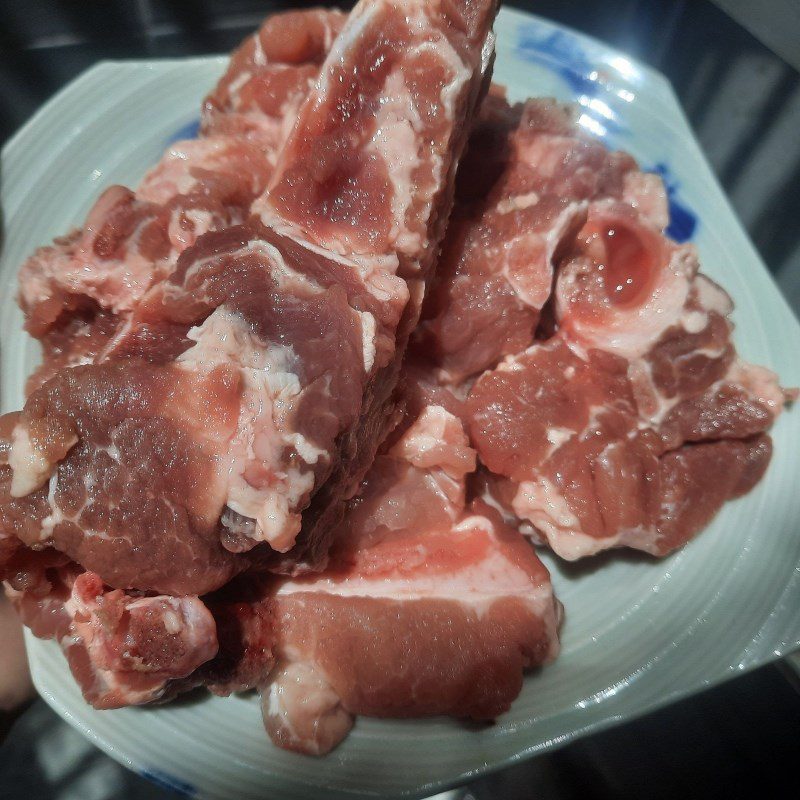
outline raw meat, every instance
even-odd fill
[[[379,455],[336,533],[333,561],[322,575],[262,581],[260,598],[253,598],[254,583],[240,583],[238,604],[230,589],[223,591],[225,614],[234,608],[241,619],[242,638],[229,642],[233,672],[225,677],[232,686],[261,686],[266,728],[277,745],[307,753],[325,754],[350,731],[353,715],[410,716],[445,714],[488,721],[506,710],[521,688],[523,669],[551,661],[557,653],[560,606],[553,597],[548,574],[525,539],[482,502],[465,503],[465,476],[475,468],[475,457],[459,421],[441,406],[427,406],[387,454]],[[277,661],[265,682],[252,652],[263,652],[267,669]],[[271,647],[263,646],[267,630],[275,639]],[[218,601],[208,601],[215,615]]]
[[[440,381],[455,385],[497,364],[504,355],[518,353],[532,342],[543,309],[552,292],[554,265],[586,220],[589,201],[600,198],[623,198],[641,210],[647,200],[647,210],[661,225],[666,224],[666,198],[658,177],[641,174],[628,154],[608,151],[601,143],[577,133],[572,109],[549,101],[533,100],[511,107],[497,90],[487,98],[460,175],[456,210],[450,224],[437,274],[438,284],[426,301],[422,323],[415,334],[415,352],[433,358]]]
[[[116,588],[137,588],[178,595],[200,593],[217,588],[239,570],[234,555],[221,546],[218,524],[228,493],[228,444],[236,428],[239,409],[239,375],[228,366],[214,367],[205,372],[185,370],[179,365],[154,366],[130,360],[64,370],[31,396],[11,429],[8,467],[0,467],[3,502],[0,508],[1,528],[31,547],[54,546]]]
[[[264,154],[256,170],[263,138],[222,132],[173,148],[135,193],[114,186],[96,204],[83,231],[39,254],[23,268],[21,298],[32,332],[59,336],[49,353],[61,369],[32,394],[8,437],[10,478],[1,503],[5,529],[30,546],[54,546],[113,588],[186,595],[213,591],[248,567],[296,572],[324,566],[333,526],[373,457],[392,415],[391,394],[451,205],[453,175],[490,66],[493,2],[443,5],[376,0],[358,5],[323,62],[340,17],[317,13],[266,26],[245,50],[260,63],[259,47],[290,63],[306,59],[321,73],[283,150],[268,190],[253,206],[261,217],[249,217],[249,204],[273,168]],[[360,231],[367,212],[395,220],[393,232],[373,224],[375,234],[355,248],[339,248],[319,207],[312,219],[289,201],[291,183],[329,208],[350,207],[359,218],[334,216],[338,233]],[[323,119],[326,173],[304,171],[304,153]],[[217,112],[242,109],[238,78],[225,77],[216,96]],[[330,115],[326,109],[355,101],[361,114]],[[369,170],[351,173],[362,157]],[[253,114],[273,113],[257,102]],[[396,171],[398,157],[411,172]],[[370,121],[370,109],[385,109]],[[293,546],[306,518],[302,540]]]
[[[622,544],[663,556],[705,526],[725,501],[751,490],[766,469],[772,449],[767,431],[788,397],[771,372],[740,361],[731,342],[730,298],[700,272],[695,252],[663,236],[669,213],[661,180],[577,131],[571,110],[548,100],[509,106],[498,88],[489,93],[459,172],[454,209],[430,292],[466,133],[491,71],[493,1],[363,0],[350,16],[323,9],[276,15],[243,44],[204,105],[200,139],[174,144],[134,192],[113,186],[96,203],[83,228],[37,252],[22,269],[20,298],[30,332],[42,339],[46,357],[23,411],[0,417],[0,579],[35,635],[59,641],[87,701],[101,709],[164,700],[199,684],[220,695],[258,687],[268,734],[281,748],[326,754],[346,736],[357,714],[397,717],[441,714],[488,721],[505,711],[521,689],[523,671],[556,658],[561,607],[528,538],[572,559]],[[400,375],[407,342],[422,313],[422,319]]]
[[[390,424],[390,395],[396,384],[408,338],[419,317],[420,306],[451,208],[455,170],[467,137],[467,128],[454,122],[472,116],[487,84],[493,58],[493,37],[489,30],[497,6],[493,2],[465,3],[426,3],[417,0],[407,3],[372,3],[357,6],[336,43],[285,147],[267,194],[253,205],[265,223],[306,243],[309,249],[325,248],[368,275],[369,292],[386,304],[398,295],[387,293],[387,280],[396,274],[404,279],[409,298],[394,336],[398,345],[385,363],[380,359],[369,377],[358,423],[342,433],[337,464],[305,514],[303,533],[290,561],[272,567],[292,572],[319,565],[343,509],[340,499],[354,494]]]
[[[295,120],[298,109],[318,77],[321,66],[347,18],[341,11],[327,9],[313,9],[276,14],[268,17],[259,30],[245,41],[232,55],[228,69],[213,91],[204,101],[201,128],[204,136],[234,135],[239,142],[244,137],[258,147],[272,166]]]
[[[623,176],[620,196],[594,197],[587,204],[584,227],[571,239],[556,268],[553,335],[508,356],[496,369],[479,376],[466,399],[470,433],[482,462],[496,475],[485,482],[494,502],[513,512],[533,538],[543,538],[562,558],[574,559],[622,544],[661,556],[683,544],[707,524],[725,501],[749,491],[763,474],[772,452],[766,432],[782,408],[786,397],[773,373],[738,360],[731,338],[731,300],[724,291],[700,273],[695,248],[676,245],[662,234],[664,219],[657,189],[645,188],[649,179],[629,169]]]
[[[316,79],[322,59],[345,18],[340,12],[314,10],[274,15],[235,53],[228,70],[204,104],[201,139],[175,142],[141,183],[135,195],[123,187],[111,187],[93,207],[82,231],[76,231],[37,251],[23,266],[20,276],[20,302],[26,314],[26,329],[43,342],[43,364],[29,380],[30,393],[63,367],[90,363],[109,354],[103,350],[145,290],[154,282],[167,276],[174,268],[179,254],[205,232],[245,221],[252,203],[265,190],[279,151],[294,123],[297,110]],[[287,61],[262,65],[266,53]],[[272,83],[268,74],[277,70],[283,77]],[[249,82],[257,89],[244,91]],[[302,78],[288,78],[302,72]]]
[[[100,710],[150,702],[163,698],[170,684],[194,673],[201,664],[213,658],[217,651],[215,621],[198,597],[137,597],[127,595],[120,590],[109,591],[95,574],[83,571],[54,550],[20,552],[14,562],[0,568],[0,577],[6,578],[6,593],[15,604],[23,621],[37,637],[57,640],[63,649],[71,670],[87,701]]]

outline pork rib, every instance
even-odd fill
[[[670,241],[662,231],[668,221],[666,194],[657,176],[640,172],[629,155],[609,152],[576,131],[567,111],[548,101],[528,101],[522,109],[510,109],[496,98],[483,123],[510,142],[487,199],[466,212],[466,233],[452,227],[441,280],[418,336],[437,377],[465,396],[470,437],[489,473],[484,476],[485,495],[536,540],[546,542],[561,556],[572,560],[613,546],[629,546],[661,556],[685,543],[708,523],[725,501],[749,491],[762,476],[772,454],[767,430],[792,394],[782,391],[774,373],[739,360],[732,342],[731,300],[721,288],[700,273],[695,248]]]
[[[218,646],[214,618],[198,597],[132,596],[120,590],[109,590],[95,574],[86,572],[54,550],[34,551],[21,548],[13,558],[0,565],[0,577],[6,578],[6,593],[16,606],[22,620],[38,638],[57,640],[63,650],[72,673],[87,702],[100,710],[141,704],[163,699],[171,688],[196,672],[200,666],[216,655]]]
[[[337,530],[331,563],[323,573],[292,578],[243,579],[207,601],[220,627],[241,632],[220,646],[220,656],[199,671],[213,673],[220,663],[224,680],[213,689],[224,692],[255,685],[261,689],[265,725],[274,742],[282,747],[316,755],[326,753],[348,733],[355,715],[400,717],[442,714],[488,721],[505,711],[521,689],[523,670],[551,661],[557,654],[560,606],[553,596],[548,573],[524,538],[481,501],[467,504],[465,483],[476,462],[460,421],[439,405],[424,407],[389,451],[378,456]],[[224,622],[233,613],[241,622],[237,627]]]
[[[265,147],[257,135],[219,141],[219,132],[183,149],[187,159],[170,152],[136,196],[118,186],[105,195],[84,231],[63,244],[66,268],[50,259],[42,270],[27,267],[23,304],[40,332],[60,327],[65,315],[85,306],[118,319],[87,364],[55,374],[32,395],[10,434],[7,520],[26,518],[25,543],[59,548],[114,588],[196,595],[220,587],[238,571],[254,566],[292,572],[323,566],[332,527],[373,457],[391,414],[390,397],[451,205],[453,175],[490,67],[493,2],[432,4],[373,0],[359,5],[339,33],[280,156],[268,190],[254,206],[257,216],[246,219],[248,202],[262,178],[230,167],[256,159],[252,148]],[[195,199],[207,203],[206,187],[229,187],[238,178],[237,199],[218,216],[194,213],[190,230],[166,211]],[[333,29],[323,18],[322,33],[312,26],[307,46],[273,48],[287,60],[321,60]],[[309,171],[308,146],[324,121],[324,159]],[[292,206],[291,184],[318,205],[311,209]],[[321,209],[349,206],[352,216],[332,215],[336,236]],[[362,239],[367,212],[376,214],[372,236]],[[68,365],[86,356],[64,344]],[[141,249],[155,240],[159,259]],[[338,117],[327,110],[358,104]],[[394,158],[408,159],[407,171],[399,170]],[[306,516],[301,545],[292,547]],[[133,481],[127,512],[126,481]],[[127,279],[132,264],[140,278]],[[371,165],[353,172],[355,162]]]
[[[493,59],[493,37],[490,30],[497,3],[415,3],[375,3],[356,6],[325,64],[316,89],[306,101],[265,196],[253,205],[264,223],[307,243],[309,249],[325,248],[353,265],[353,270],[366,275],[370,294],[381,303],[389,301],[388,276],[402,277],[409,298],[394,332],[395,350],[383,357],[376,341],[376,369],[369,375],[358,423],[342,432],[337,443],[337,462],[304,516],[304,527],[296,550],[271,568],[290,572],[316,568],[324,559],[332,532],[344,509],[341,499],[351,496],[371,463],[391,421],[391,399],[410,334],[418,320],[422,301],[452,205],[455,173],[470,128],[457,120],[471,120],[488,85]]]

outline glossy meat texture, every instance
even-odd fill
[[[440,214],[446,220],[455,169],[465,138],[462,120],[471,115],[486,66],[485,45],[496,7],[490,2],[456,3],[382,0],[357,4],[333,46],[314,89],[300,111],[298,122],[283,150],[267,194],[253,207],[267,224],[295,231],[297,236],[333,252],[364,257],[406,277],[426,271],[439,242],[431,228],[443,229]]]
[[[277,14],[268,17],[257,32],[247,39],[232,55],[227,71],[203,104],[201,127],[204,136],[233,135],[238,142],[244,139],[260,149],[269,165],[274,166],[278,154],[293,125],[300,105],[313,86],[324,60],[347,18],[342,12],[330,9],[311,9]]]
[[[467,137],[469,124],[488,82],[493,58],[493,39],[490,28],[497,5],[489,0],[473,3],[433,3],[381,1],[356,5],[324,64],[317,84],[301,109],[267,192],[252,206],[264,224],[308,247],[353,265],[352,272],[366,274],[369,291],[382,302],[400,308],[400,293],[389,291],[391,278],[402,278],[406,298],[395,337],[395,349],[368,375],[359,420],[340,435],[331,477],[321,486],[303,516],[303,529],[293,552],[270,563],[272,569],[294,573],[316,569],[324,562],[333,531],[344,510],[343,499],[353,495],[395,417],[391,399],[410,332],[415,324],[452,203],[454,174]]]
[[[25,549],[0,574],[5,580],[6,593],[15,605],[24,623],[40,638],[56,640],[62,647],[73,675],[88,703],[101,710],[151,702],[163,698],[173,683],[184,679],[216,655],[217,649],[216,629],[213,617],[198,597],[131,596],[120,590],[109,590],[95,574],[84,571],[53,550],[33,551]]]
[[[684,544],[705,526],[725,502],[750,490],[763,475],[771,455],[771,442],[766,433],[787,399],[773,372],[739,360],[732,342],[731,302],[725,291],[701,274],[693,247],[677,245],[665,237],[650,215],[632,204],[612,198],[590,202],[586,222],[559,264],[555,285],[555,335],[507,358],[476,381],[467,400],[470,435],[482,461],[497,477],[487,483],[495,501],[512,511],[534,537],[541,537],[562,557],[573,560],[614,546],[629,546],[661,556]]]
[[[449,226],[434,290],[427,299],[421,324],[414,337],[416,352],[433,359],[441,382],[456,385],[498,363],[503,356],[519,352],[533,341],[543,308],[552,294],[554,265],[585,222],[590,201],[601,198],[625,199],[641,209],[646,198],[649,213],[666,220],[666,199],[658,177],[637,173],[635,162],[626,153],[610,152],[599,142],[576,132],[572,109],[546,100],[532,100],[511,107],[496,88],[484,105],[460,173],[456,210]]]
[[[275,629],[275,654],[279,662],[262,694],[266,728],[276,745],[317,755],[328,751],[345,736],[356,714],[405,717],[442,714],[488,721],[506,710],[521,688],[523,669],[551,661],[558,651],[557,628],[561,610],[553,597],[548,573],[524,538],[481,501],[468,505],[465,499],[465,476],[475,468],[475,454],[469,446],[460,422],[440,406],[427,406],[389,452],[377,458],[339,530],[333,564],[321,575],[277,582],[267,603]]]
[[[22,268],[21,296],[30,331],[43,336],[48,361],[31,385],[33,392],[9,434],[8,479],[0,503],[5,532],[30,545],[55,547],[114,588],[161,593],[200,594],[216,589],[249,566],[295,573],[324,566],[333,525],[370,462],[392,414],[391,393],[422,290],[422,276],[413,286],[397,274],[400,244],[393,241],[348,254],[327,246],[321,219],[312,242],[298,236],[288,219],[267,225],[249,212],[273,168],[260,137],[209,129],[199,141],[174,145],[135,194],[119,186],[108,190],[91,212],[84,229]],[[429,269],[449,210],[453,174],[488,68],[487,44],[494,8],[490,1],[426,8],[417,3],[375,2],[361,4],[336,39],[342,15],[318,12],[285,15],[266,25],[243,49],[215,93],[216,113],[279,114],[286,124],[294,112],[287,107],[266,108],[266,93],[252,108],[241,105],[245,76],[268,64],[304,65],[323,75],[306,102],[290,138],[279,171],[261,202],[270,202],[321,110],[349,96],[373,108],[383,107],[400,84],[413,83],[416,106],[407,113],[430,115],[409,146],[424,168],[413,173],[425,190],[401,217],[414,241],[413,256],[421,276]],[[351,189],[372,209],[392,204],[364,173],[326,190],[332,204],[348,203]],[[374,81],[368,65],[402,47],[416,51],[416,60],[396,59],[382,80]],[[353,121],[344,116],[327,127],[326,141],[350,141]],[[399,112],[382,120],[381,135],[408,135],[408,120]],[[441,67],[420,77],[421,62]],[[298,547],[293,547],[306,515],[309,519]]]

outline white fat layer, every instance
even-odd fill
[[[569,297],[573,294],[575,277],[567,272],[561,275],[557,292],[557,315],[560,320],[569,317],[571,334],[565,338],[571,349],[584,358],[587,350],[594,347],[620,356],[629,360],[640,358],[649,352],[664,332],[674,325],[679,324],[697,266],[696,252],[692,246],[675,247],[666,268],[660,270],[658,283],[645,303],[629,310],[616,309],[599,324],[569,316]]]
[[[430,405],[425,407],[418,417],[392,449],[391,455],[396,458],[408,461],[421,469],[441,468],[444,473],[454,480],[462,480],[465,474],[474,470],[476,462],[476,453],[469,445],[462,423],[442,406]],[[454,459],[462,463],[461,468],[453,463]]]
[[[307,274],[299,272],[289,265],[281,252],[273,245],[261,239],[249,240],[242,252],[258,252],[268,257],[270,261],[270,275],[277,283],[279,289],[285,289],[292,286],[302,286],[305,291],[310,291],[316,294],[323,291],[323,287]]]
[[[726,318],[733,310],[733,304],[729,295],[720,287],[703,274],[698,274],[693,283],[693,287],[698,303],[703,310],[710,312],[715,312]]]
[[[547,534],[551,530],[575,529],[579,527],[580,523],[577,517],[570,508],[562,494],[552,482],[541,476],[534,479],[521,482],[512,503],[512,507],[517,516],[528,520]]]
[[[643,429],[660,425],[666,416],[683,398],[679,395],[665,397],[656,387],[652,372],[652,364],[646,358],[632,360],[628,366],[628,377],[632,384],[637,390],[635,395],[640,418],[638,424],[639,429]]]
[[[543,585],[534,582],[529,573],[508,558],[496,544],[492,523],[484,517],[474,515],[464,519],[453,528],[454,533],[465,532],[476,528],[487,533],[493,546],[479,563],[456,568],[446,573],[436,570],[426,573],[420,567],[413,575],[353,576],[342,579],[335,579],[323,576],[281,582],[275,597],[306,593],[319,593],[345,597],[364,597],[403,601],[424,600],[441,600],[456,601],[470,607],[480,615],[484,614],[495,600],[514,597],[522,601],[538,615],[543,616],[552,605],[552,590],[549,583]]]
[[[341,705],[340,698],[318,668],[309,664],[300,662],[282,662],[275,667],[270,676],[269,683],[262,695],[262,712],[267,730],[281,743],[291,744],[292,748],[311,755],[321,755],[329,751],[345,738],[353,723],[353,718]]]
[[[360,318],[362,338],[362,349],[364,369],[367,375],[371,372],[374,364],[377,350],[376,345],[376,319],[370,312],[357,312]]]
[[[57,489],[58,473],[54,472],[49,481],[48,490],[48,503],[51,510],[47,517],[43,518],[40,536],[40,540],[46,540],[52,537],[53,530],[57,525],[66,520],[66,518],[62,511],[55,501],[55,496]]]
[[[780,386],[777,374],[764,367],[748,363],[736,357],[732,363],[726,374],[717,385],[731,383],[740,386],[749,395],[767,407],[776,416],[780,414],[783,409],[786,397]]]
[[[690,334],[695,334],[699,333],[707,327],[709,319],[707,314],[701,311],[695,310],[684,312],[681,318],[681,324],[685,331]]]
[[[331,91],[330,82],[335,67],[345,62],[349,51],[356,46],[357,42],[381,8],[381,3],[359,3],[349,15],[345,24],[337,37],[333,39],[332,44],[319,76],[314,94],[308,101],[313,103],[320,96],[324,97],[327,93]]]
[[[590,556],[605,550],[620,546],[631,547],[646,552],[657,554],[658,531],[653,527],[639,526],[631,529],[622,529],[612,536],[608,537],[592,537],[577,530],[559,530],[547,535],[548,543],[555,553],[566,560],[573,561]]]
[[[289,464],[284,455],[288,446],[309,466],[329,457],[328,453],[315,445],[298,432],[287,427],[287,416],[301,396],[300,381],[295,372],[296,357],[292,346],[263,343],[252,331],[242,316],[221,306],[212,313],[201,326],[191,329],[187,336],[197,343],[178,358],[179,363],[190,368],[208,368],[217,364],[233,364],[239,367],[244,384],[237,430],[229,449],[229,477],[227,506],[239,514],[257,521],[250,535],[256,542],[267,541],[273,549],[283,552],[290,549],[300,528],[299,502],[313,489],[314,475],[306,466]],[[266,469],[273,478],[267,488],[255,487],[247,478],[248,468]]]
[[[248,71],[244,71],[232,81],[228,87],[228,91],[231,96],[237,96],[242,87],[251,79],[251,73]]]
[[[375,155],[386,164],[392,179],[392,223],[390,237],[395,253],[402,253],[410,258],[410,266],[421,254],[427,242],[425,231],[431,217],[434,197],[443,180],[444,158],[426,141],[420,141],[423,125],[414,98],[409,90],[401,67],[390,72],[377,98],[376,131],[366,149],[367,154]],[[448,79],[444,81],[439,94],[440,114],[454,121],[456,102],[473,73],[430,17],[430,10],[424,2],[414,0],[403,5],[404,21],[420,38],[409,47],[414,56],[430,51],[449,71]],[[363,37],[372,35],[370,28],[382,8],[382,3],[357,5],[340,34],[335,40],[323,66],[316,87],[306,102],[312,107],[325,100],[333,89],[331,79]],[[254,205],[254,212],[260,214],[265,223],[282,231],[281,218],[272,211],[268,193]],[[430,180],[424,186],[414,178],[424,158],[431,168]],[[349,243],[334,238],[325,242],[327,248],[343,254],[350,251]],[[481,52],[487,69],[492,48],[487,41]],[[281,179],[280,168],[273,178],[272,187]],[[290,233],[296,238],[296,230]]]
[[[515,196],[503,199],[497,204],[496,208],[497,212],[503,215],[528,208],[537,204],[540,200],[540,196],[536,191],[532,191],[525,194]]]
[[[522,302],[536,309],[541,309],[549,297],[551,289],[554,255],[564,236],[579,215],[584,214],[588,204],[584,201],[572,203],[562,210],[544,235],[540,233],[522,230],[516,238],[505,243],[503,250],[504,262],[502,272],[507,281]],[[520,273],[512,269],[509,259],[513,244],[515,249],[534,254],[541,263],[529,265],[529,269]]]
[[[35,448],[24,425],[18,423],[12,431],[10,451],[8,457],[8,464],[12,471],[12,478],[10,491],[11,497],[24,497],[44,485],[47,481],[55,465],[46,458],[43,453]]]
[[[655,552],[658,535],[656,528],[641,526],[631,529],[622,529],[612,536],[600,537],[589,536],[581,530],[580,522],[568,505],[566,500],[555,486],[545,478],[539,477],[534,480],[521,482],[512,503],[514,511],[520,518],[530,521],[546,539],[547,543],[557,555],[569,561],[574,561],[613,547],[625,545],[649,552]]]
[[[546,437],[552,448],[548,454],[548,457],[558,450],[562,446],[571,439],[575,432],[570,429],[556,426],[552,426],[547,432]]]
[[[664,230],[669,224],[669,209],[667,196],[661,177],[653,173],[645,173],[637,170],[626,172],[623,178],[623,199],[627,202],[660,231]]]
[[[252,37],[254,43],[253,56],[253,61],[256,66],[263,67],[269,63],[261,41],[260,31],[257,31]]]
[[[375,156],[384,163],[391,178],[392,194],[392,225],[390,236],[399,251],[410,254],[418,252],[424,243],[420,230],[412,231],[407,228],[407,218],[412,205],[418,198],[414,176],[421,163],[419,152],[419,132],[422,126],[412,95],[406,85],[402,70],[395,70],[387,76],[380,99],[376,120],[376,130],[366,149],[367,153]]]

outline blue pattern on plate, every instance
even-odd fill
[[[679,185],[667,164],[662,162],[646,170],[657,174],[662,177],[668,197],[670,216],[670,223],[665,233],[680,244],[690,241],[693,237],[699,222],[697,215],[682,202],[677,197]]]
[[[583,126],[594,135],[602,138],[608,143],[614,137],[626,132],[611,105],[611,94],[605,85],[595,62],[588,57],[578,39],[566,31],[556,30],[532,22],[518,27],[516,54],[526,61],[542,66],[559,76],[569,88],[573,96],[583,108]],[[600,100],[600,95],[605,96],[606,100]]]
[[[197,789],[192,785],[167,774],[157,769],[151,769],[149,770],[144,770],[140,773],[142,777],[157,785],[162,788],[172,791],[183,797],[194,798],[197,794]]]
[[[576,96],[585,95],[592,97],[598,89],[596,68],[586,55],[577,40],[566,31],[549,29],[530,22],[518,28],[517,54],[526,61],[543,65],[555,72],[564,80]]]
[[[611,104],[612,100],[596,64],[587,56],[579,40],[567,31],[557,30],[535,23],[527,23],[518,27],[516,53],[520,58],[544,67],[559,76],[566,84],[583,109],[581,125],[595,136],[603,139],[609,147],[615,147],[614,140],[625,133]],[[680,244],[693,239],[698,223],[697,215],[678,199],[678,184],[666,163],[659,163],[647,171],[658,173],[664,182],[669,204],[670,223],[666,233]]]
[[[200,126],[200,122],[199,118],[186,124],[173,133],[167,140],[167,144],[171,144],[177,141],[189,139],[194,139],[198,137]]]

